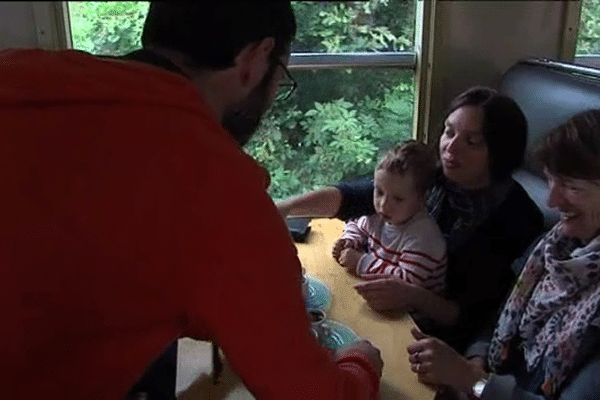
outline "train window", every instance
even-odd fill
[[[600,0],[581,0],[581,9],[580,20],[575,53],[578,62],[593,65],[600,66]]]
[[[416,56],[414,44],[417,0],[370,0],[366,1],[294,1],[298,30],[292,49],[292,55],[289,68],[299,87],[289,99],[275,101],[256,135],[246,146],[246,150],[270,171],[272,184],[269,192],[276,200],[352,177],[371,174],[381,151],[404,139],[412,137]],[[73,48],[104,55],[121,55],[139,48],[142,28],[149,2],[68,2]]]

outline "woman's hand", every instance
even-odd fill
[[[414,308],[413,303],[414,299],[413,292],[413,285],[404,281],[400,277],[390,276],[385,277],[375,274],[365,274],[360,277],[369,281],[356,284],[354,287],[357,291],[366,301],[371,308],[378,311],[393,310],[410,311]]]
[[[412,327],[411,332],[416,341],[407,348],[412,371],[418,374],[419,381],[432,385],[445,385],[450,386],[459,391],[468,393],[474,384],[486,374],[477,363],[471,363],[450,346],[436,338],[430,337],[424,334],[417,328]]]

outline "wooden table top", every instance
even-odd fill
[[[352,286],[360,280],[348,273],[332,258],[331,249],[334,241],[340,237],[344,225],[342,221],[334,219],[316,219],[311,222],[311,230],[306,243],[297,243],[298,255],[307,273],[320,279],[331,289],[331,304],[327,312],[328,318],[346,325],[353,329],[360,337],[368,340],[380,349],[384,363],[381,387],[381,399],[420,400],[432,400],[435,396],[434,391],[418,382],[416,375],[410,370],[406,349],[413,340],[410,332],[413,322],[407,314],[379,313],[369,308]],[[209,376],[211,370],[210,343],[194,341],[188,338],[179,340],[177,386],[178,399],[182,400],[203,398],[222,399],[255,399],[245,388],[239,379],[226,366],[219,388],[215,388],[210,381]]]
[[[334,260],[331,254],[333,243],[341,236],[344,225],[343,221],[332,219],[316,219],[311,221],[311,231],[305,244],[297,243],[298,254],[302,264],[309,274],[315,276],[325,282],[332,289],[332,302],[328,313],[328,318],[338,321],[352,328],[360,337],[368,340],[381,351],[384,365],[381,387],[381,399],[429,400],[436,396],[433,390],[418,382],[416,375],[410,369],[406,347],[414,341],[409,331],[414,324],[411,318],[406,314],[376,312],[371,309],[353,287],[360,279],[351,275]]]

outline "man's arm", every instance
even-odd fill
[[[198,237],[189,239],[190,260],[198,260],[196,282],[190,290],[193,298],[190,302],[191,326],[201,331],[203,326],[209,330],[210,336],[224,351],[231,367],[242,379],[250,391],[258,398],[270,399],[291,397],[321,399],[347,398],[351,399],[376,398],[379,384],[379,368],[372,361],[369,355],[359,349],[333,359],[328,351],[320,347],[310,331],[307,313],[300,289],[300,264],[285,225],[265,191],[253,179],[238,171],[220,171],[222,175],[240,177],[236,185],[219,185],[219,176],[204,183],[221,189],[211,195],[198,198],[197,210],[210,210],[210,212],[199,212],[195,223],[200,229]],[[239,203],[243,198],[243,208]]]

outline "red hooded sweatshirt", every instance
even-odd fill
[[[311,336],[300,287],[300,264],[286,226],[265,190],[266,174],[217,123],[215,116],[190,81],[183,77],[144,63],[100,59],[78,51],[8,50],[0,52],[0,273],[0,368],[0,385],[4,398],[121,399],[148,366],[176,337],[184,336],[217,342],[250,391],[259,399],[360,399],[377,397],[378,379],[364,355],[358,351],[336,362]]]

